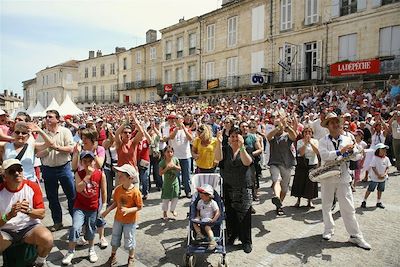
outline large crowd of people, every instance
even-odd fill
[[[68,251],[62,261],[66,266],[72,262],[76,245],[87,244],[90,263],[98,260],[94,245],[95,235],[98,231],[102,248],[109,246],[103,232],[106,221],[113,222],[111,246],[112,254],[108,262],[110,266],[117,264],[115,255],[124,234],[125,249],[129,250],[128,266],[134,266],[135,236],[138,213],[145,206],[152,187],[161,192],[160,213],[165,221],[177,216],[176,206],[180,198],[192,198],[191,177],[194,173],[220,173],[223,180],[223,198],[226,208],[227,244],[231,245],[238,239],[242,242],[244,253],[252,252],[251,217],[254,212],[252,203],[259,200],[260,179],[265,179],[263,170],[268,168],[271,175],[273,196],[272,200],[278,217],[285,214],[284,200],[291,186],[291,195],[297,198],[296,207],[300,206],[302,197],[306,199],[308,208],[314,208],[313,199],[318,198],[318,183],[309,180],[310,171],[339,160],[340,177],[330,177],[321,181],[322,216],[325,228],[322,238],[329,240],[335,232],[332,211],[337,200],[340,204],[341,213],[351,242],[367,250],[372,247],[364,240],[356,219],[352,194],[359,182],[371,180],[362,205],[366,208],[366,200],[370,193],[378,189],[377,207],[384,208],[382,197],[389,168],[393,164],[400,173],[400,90],[398,80],[390,80],[384,88],[358,86],[330,87],[320,90],[299,90],[288,93],[256,93],[192,99],[188,98],[139,104],[97,106],[80,115],[61,117],[57,110],[47,110],[45,118],[30,118],[29,114],[21,113],[12,119],[4,111],[0,111],[0,156],[2,160],[2,182],[0,186],[0,252],[19,242],[36,245],[39,252],[34,266],[43,266],[54,241],[51,232],[63,230],[63,221],[59,195],[60,184],[67,199],[69,213],[72,219],[69,235]],[[50,211],[53,225],[46,229],[40,221],[45,215],[45,202]],[[202,188],[202,200],[210,202],[212,190]],[[42,200],[41,181],[47,198],[47,203]],[[116,208],[114,220],[106,216]],[[215,241],[211,240],[210,250],[215,248]]]

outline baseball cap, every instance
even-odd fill
[[[213,197],[215,196],[213,195],[214,191],[212,186],[208,184],[206,184],[202,185],[203,186],[197,188],[197,191],[201,193],[209,194],[212,198]]]
[[[375,150],[385,148],[385,149],[389,149],[389,146],[386,145],[382,143],[377,143],[379,144],[375,145]]]
[[[0,116],[3,115],[5,115],[6,114],[4,110],[0,109]]]
[[[126,164],[123,165],[118,167],[114,167],[114,169],[121,172],[126,173],[131,177],[136,177],[136,178],[138,177],[138,173],[135,168],[132,165]]]
[[[103,122],[103,119],[101,118],[97,118],[96,121],[96,123]]]
[[[94,160],[95,156],[94,153],[91,151],[84,150],[84,152],[83,150],[80,154],[80,157],[81,159],[85,157],[92,157]]]
[[[4,161],[3,160],[2,168],[5,170],[14,165],[18,165],[22,166],[21,162],[17,159],[8,159]]]

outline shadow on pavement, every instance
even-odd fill
[[[353,246],[354,245],[347,242],[327,241],[322,240],[321,235],[314,235],[310,236],[296,239],[290,239],[283,241],[272,243],[267,246],[267,251],[271,253],[280,255],[287,254],[292,255],[298,258],[303,264],[307,263],[310,257],[320,258],[324,261],[328,261],[328,262],[332,260],[332,255],[328,254],[324,254],[323,249],[331,249],[347,247]]]
[[[374,211],[378,208],[376,206],[372,206],[370,207],[364,208],[358,207],[354,210],[356,210],[356,214],[360,214],[361,215],[365,213],[366,212]]]
[[[140,223],[140,229],[144,230],[145,234],[153,236],[157,236],[162,233],[166,231],[170,231],[178,229],[183,229],[187,226],[188,222],[187,220],[170,220],[166,222],[161,218],[158,218],[153,220],[147,221]]]
[[[259,230],[259,232],[254,236],[258,237],[262,237],[269,233],[270,233],[270,231],[266,229],[264,224],[262,223],[267,220],[269,219],[264,215],[260,215],[254,214],[256,215],[252,215],[252,229],[254,230],[255,228]]]

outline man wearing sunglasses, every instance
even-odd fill
[[[53,246],[53,237],[51,233],[46,227],[41,224],[41,220],[45,215],[45,210],[42,193],[38,184],[25,179],[23,175],[23,170],[21,162],[17,159],[8,159],[3,162],[2,167],[4,171],[4,182],[0,184],[0,217],[0,254],[12,244],[22,242],[36,246],[38,251],[38,256],[34,266],[39,267],[44,266],[46,257],[50,252]]]
[[[54,232],[62,229],[62,211],[59,199],[58,192],[59,184],[60,184],[68,200],[68,209],[72,218],[73,207],[75,196],[75,189],[74,178],[71,167],[71,156],[74,146],[72,133],[69,129],[61,126],[60,123],[60,116],[58,110],[50,110],[46,112],[45,124],[46,122],[46,128],[45,133],[49,136],[52,141],[53,145],[50,147],[37,153],[42,162],[41,170],[44,181],[46,193],[48,199],[54,225],[49,229]],[[44,142],[43,138],[39,137],[38,142]]]

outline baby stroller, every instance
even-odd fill
[[[221,260],[219,261],[218,266],[227,266],[226,255],[225,236],[224,204],[221,198],[222,194],[222,180],[219,174],[197,174],[192,177],[192,185],[195,192],[192,196],[189,214],[189,219],[187,243],[187,248],[184,257],[184,265],[190,267],[195,266],[196,260],[195,254],[209,254],[211,253],[222,254]],[[217,245],[214,250],[207,250],[209,241],[195,241],[196,233],[193,226],[194,222],[203,226],[208,224],[204,222],[192,221],[195,219],[197,211],[196,209],[198,201],[200,200],[200,196],[196,189],[207,183],[212,186],[214,190],[214,199],[218,204],[220,212],[220,216],[217,221],[213,225],[213,232]],[[217,188],[220,190],[218,194]]]

